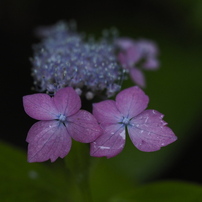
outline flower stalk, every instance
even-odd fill
[[[87,144],[83,144],[76,141],[73,141],[72,149],[68,156],[65,159],[64,158],[67,169],[71,172],[70,173],[72,180],[75,184],[78,194],[79,195],[75,195],[75,192],[73,197],[74,198],[79,196],[79,200],[82,202],[91,202],[92,200],[90,188],[90,184],[89,179],[90,175],[91,161],[89,153],[89,149]]]

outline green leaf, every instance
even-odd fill
[[[201,202],[202,196],[202,187],[198,185],[184,182],[167,181],[169,182],[159,182],[146,185],[143,186],[134,190],[126,192],[125,193],[115,197],[111,198],[110,202],[163,202],[193,202]]]
[[[26,158],[26,154],[22,151],[14,147],[1,142],[0,145],[0,177],[1,181],[0,186],[0,195],[1,201],[27,201],[31,202],[54,201],[66,201],[67,197],[67,180],[65,175],[63,171],[57,168],[57,162],[55,165],[51,164],[51,170],[48,163],[28,163]]]
[[[112,196],[117,194],[118,193],[134,188],[134,183],[132,183],[131,179],[127,178],[123,175],[120,174],[116,168],[111,166],[107,163],[110,159],[102,158],[94,158],[95,162],[94,161],[94,165],[91,170],[91,177],[90,181],[92,194],[93,201],[98,202],[108,201],[108,199]]]

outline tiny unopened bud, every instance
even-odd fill
[[[80,96],[82,94],[82,90],[80,88],[76,88],[75,90],[78,95]]]
[[[86,93],[86,99],[89,100],[93,99],[94,98],[94,94],[93,93],[89,91],[89,92]]]

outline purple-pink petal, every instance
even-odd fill
[[[81,107],[81,101],[79,96],[76,92],[72,87],[65,87],[67,88],[63,88],[59,90],[58,90],[53,98],[55,105],[59,113],[64,114],[64,115],[69,116],[75,114]]]
[[[122,50],[126,50],[131,47],[134,46],[135,41],[130,38],[124,37],[122,38],[120,38],[116,39],[115,44],[116,45]]]
[[[118,110],[115,101],[111,100],[107,100],[97,103],[93,104],[93,114],[97,120],[98,122],[103,124],[105,123],[109,124],[112,123],[116,123],[120,122],[120,120],[122,116],[120,112]]]
[[[118,58],[119,62],[123,65],[124,68],[129,69],[141,58],[141,52],[139,51],[139,47],[137,46],[135,41],[129,38],[120,38],[116,40],[115,43],[118,47],[120,50],[119,55],[118,53]]]
[[[90,144],[90,155],[96,157],[101,157],[105,156],[108,158],[114,157],[115,156],[120,153],[123,149],[125,144],[125,128],[123,125],[119,124],[109,124],[107,127],[106,124],[104,128],[103,129],[103,134]]]
[[[28,95],[24,96],[23,99],[23,104],[25,112],[31,117],[38,120],[50,120],[55,119],[58,113],[56,108],[51,97],[49,95],[40,93],[36,93],[38,94]]]
[[[118,54],[118,58],[119,62],[123,65],[124,68],[128,69],[132,67],[133,67],[134,64],[139,60],[141,55],[140,54],[140,53],[136,47],[137,46],[133,46],[124,51],[122,51]]]
[[[63,158],[64,157],[69,153],[71,146],[71,138],[68,133],[65,126],[60,122],[58,121],[53,120],[51,121],[40,121],[36,123],[30,128],[26,141],[29,143],[28,148],[28,161],[31,162],[42,162],[50,159],[52,163],[53,162],[59,157]]]
[[[166,122],[162,120],[163,116],[162,114],[155,110],[146,110],[140,114],[136,117],[135,117],[130,121],[130,125],[128,127],[128,131],[130,138],[133,143],[138,149],[142,151],[149,152],[158,150],[162,147],[167,145],[177,140],[177,138],[173,132],[170,128],[166,126]]]
[[[157,45],[152,41],[144,39],[140,39],[142,40],[138,40],[136,44],[138,46],[139,50],[142,54],[143,56],[148,57],[156,57],[159,53],[159,51]]]
[[[129,63],[125,54],[126,53],[120,52],[117,57],[118,57],[118,60],[123,67],[123,68],[128,69],[130,69],[131,65],[130,63],[129,65]]]
[[[102,131],[95,118],[92,114],[87,111],[83,110],[79,110],[78,113],[75,114],[67,118],[67,121],[66,126],[69,133],[74,140],[84,143],[88,143],[93,141],[99,137],[101,135]]]
[[[142,64],[142,68],[146,70],[155,70],[159,68],[159,62],[156,58],[152,57],[148,57],[150,58],[146,58],[148,59]]]
[[[116,105],[119,111],[127,118],[131,118],[138,115],[140,113],[145,110],[148,104],[149,100],[148,96],[137,86],[135,86],[126,89],[120,92],[116,97]]]
[[[135,83],[139,86],[141,87],[145,87],[146,85],[145,77],[143,73],[140,69],[134,68],[130,68],[129,72],[130,76],[134,83]]]

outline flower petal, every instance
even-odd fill
[[[119,54],[118,55],[118,59],[120,63],[124,66],[124,68],[128,69],[134,65],[139,59],[140,61],[141,55],[142,57],[140,50],[139,51],[139,46],[137,46],[135,41],[129,38],[120,38],[116,40],[115,43],[120,50]]]
[[[116,102],[111,100],[108,100],[93,104],[93,114],[99,123],[103,123],[101,124],[108,123],[106,124],[112,123],[116,123],[120,122],[120,121],[122,117],[121,113],[119,112],[115,103]]]
[[[107,126],[105,125],[103,129],[103,134],[93,142],[90,145],[90,154],[91,156],[100,157],[107,156],[105,157],[109,158],[113,157],[120,153],[123,149],[125,144],[125,128],[123,125],[117,124],[111,124]]]
[[[23,96],[23,104],[25,112],[31,117],[38,120],[50,120],[55,119],[58,113],[56,108],[51,97],[49,95],[41,93],[37,93],[37,94]]]
[[[137,86],[135,86],[124,90],[119,93],[118,94],[116,97],[116,103],[117,107],[122,114],[127,118],[131,118],[137,115],[143,111],[147,107],[149,100],[148,96]]]
[[[118,60],[123,67],[123,68],[127,69],[131,69],[129,68],[134,64],[130,64],[127,60],[127,58],[125,54],[126,53],[120,52],[117,57],[118,57]]]
[[[136,46],[132,46],[126,50],[119,53],[118,55],[118,59],[121,64],[127,69],[131,67],[139,60],[141,55]]]
[[[146,83],[144,75],[142,71],[136,68],[130,68],[129,72],[130,76],[134,83],[135,83],[139,86],[141,87],[145,87],[146,85]]]
[[[78,113],[75,114],[67,118],[67,129],[69,133],[73,139],[80,142],[87,143],[91,142],[98,138],[98,136],[100,136],[102,131],[95,118],[92,114],[87,111],[83,110],[79,110]]]
[[[59,157],[63,158],[67,155],[70,150],[71,146],[71,138],[68,133],[65,126],[61,123],[57,121],[39,121],[32,126],[29,131],[28,134],[26,141],[29,143],[28,148],[28,161],[31,162],[41,162],[45,161],[49,159],[53,162]]]
[[[131,47],[134,46],[135,42],[133,39],[125,37],[121,37],[123,38],[119,38],[115,40],[115,45],[117,45],[120,49],[125,50],[126,50]]]
[[[142,54],[143,56],[148,57],[156,57],[159,53],[158,47],[157,46],[153,41],[145,39],[141,39],[137,41],[136,44],[138,46],[139,50]]]
[[[142,68],[146,70],[157,70],[159,67],[159,61],[157,59],[153,57],[150,57],[146,59],[145,63],[142,64]]]
[[[81,101],[79,96],[76,92],[72,87],[65,87],[67,88],[63,88],[57,91],[54,97],[53,97],[55,105],[60,113],[65,115],[68,116],[69,116],[76,113],[81,107]]]
[[[155,110],[146,110],[140,114],[136,117],[131,120],[131,125],[128,126],[128,132],[131,139],[133,143],[138,149],[142,151],[149,152],[158,150],[162,147],[167,145],[177,140],[177,138],[173,132],[170,128],[166,126],[167,124],[166,122],[162,120],[163,116],[162,114]]]

